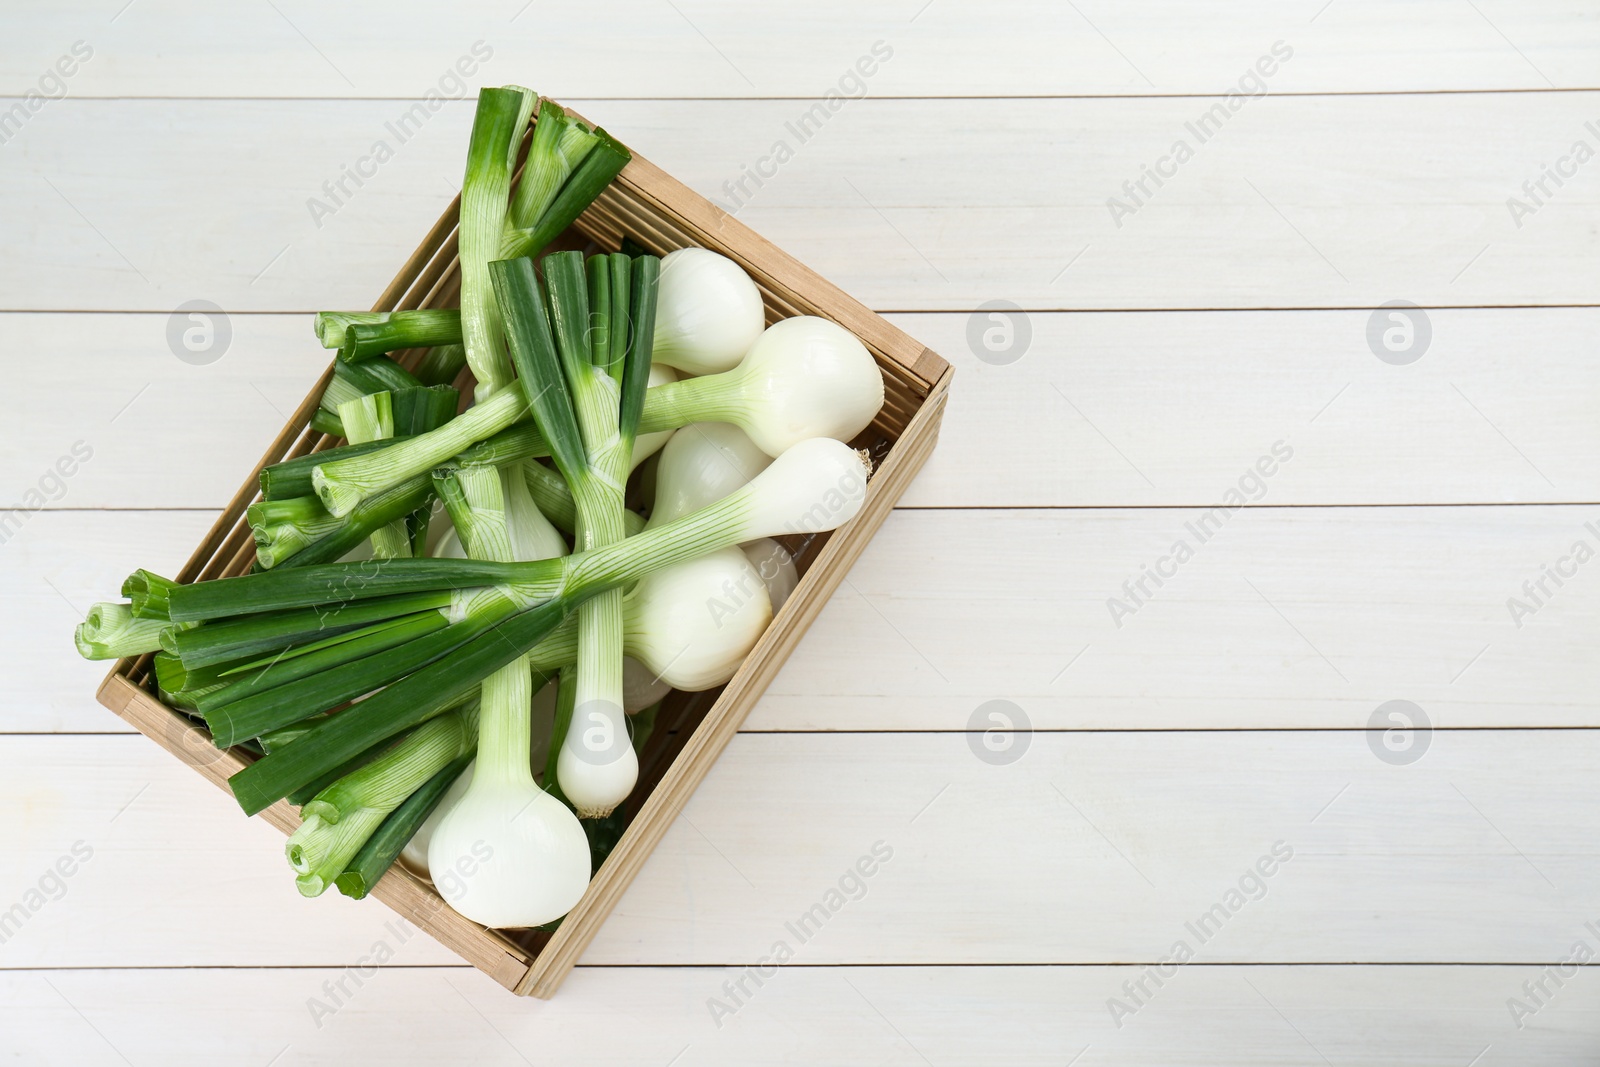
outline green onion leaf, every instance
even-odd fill
[[[508,233],[500,251],[500,259],[514,259],[537,254],[573,223],[621,171],[632,157],[627,149],[600,129],[595,128],[596,142],[578,165],[536,223]]]
[[[506,328],[506,335],[521,384],[541,435],[568,481],[583,477],[587,462],[572,405],[572,400],[551,327],[540,292],[539,282],[531,258],[490,263],[490,271]],[[587,319],[586,308],[576,323],[568,322],[570,344],[583,345],[582,333]],[[583,287],[580,253],[576,283],[571,279],[571,260],[565,261],[569,269],[561,274],[558,288]],[[568,318],[578,310],[567,306]]]
[[[302,655],[294,655],[266,664],[239,678],[223,677],[223,684],[196,698],[195,707],[202,714],[217,721],[216,735],[227,721],[226,744],[274,729],[317,713],[285,705],[295,699],[294,694],[265,695],[293,682],[369,657],[445,629],[450,623],[442,613],[435,611],[407,617],[357,632],[350,640],[337,641]],[[250,697],[261,698],[241,710],[233,707]]]
[[[468,751],[439,771],[392,812],[362,846],[334,882],[341,893],[354,899],[364,899],[399,856],[406,845],[443,799],[450,787],[472,762],[474,754]]]
[[[358,362],[393,351],[462,343],[461,312],[456,309],[420,309],[388,313],[379,321],[348,322],[337,343],[338,357],[343,362]],[[337,336],[342,332],[331,328],[319,331],[326,346],[330,337]]]
[[[559,575],[559,564],[554,561],[509,565],[483,561],[447,559],[415,559],[322,564],[289,570],[280,569],[180,586],[170,596],[170,613],[175,621],[204,621],[285,609],[327,610],[327,606],[397,594],[473,588],[546,575]]]
[[[425,385],[449,385],[455,381],[466,364],[465,346],[461,344],[450,344],[430,348],[414,371],[415,376]]]
[[[503,601],[459,622],[448,624],[409,641],[226,704],[206,714],[208,727],[220,745],[227,746],[332,708],[385,686],[460,649],[514,613],[514,607]],[[371,701],[380,693],[331,718],[329,723],[341,720]]]
[[[559,624],[567,608],[561,600],[552,600],[517,614],[473,638],[469,643],[413,672],[309,731],[300,741],[269,754],[234,775],[228,782],[245,813],[253,815],[378,741],[431,718],[503,666],[519,657]]]
[[[451,594],[439,591],[414,591],[403,595],[365,600],[336,607],[314,606],[268,614],[252,614],[241,618],[217,621],[170,633],[160,647],[182,659],[185,668],[193,669],[317,640],[399,616],[449,606]],[[175,604],[182,605],[186,591],[203,589],[245,579],[225,579],[181,587],[173,592]],[[248,578],[272,577],[278,574],[304,575],[311,569],[289,572],[265,572]]]
[[[84,622],[76,628],[74,637],[77,650],[84,658],[94,660],[117,659],[156,651],[161,648],[163,635],[175,627],[167,620],[135,618],[128,604],[104,602],[95,604],[90,610]]]
[[[467,359],[484,397],[492,395],[511,381],[511,369],[506,357],[499,315],[487,270],[488,263],[498,256],[505,228],[511,175],[522,134],[535,99],[527,90],[509,87],[480,90],[469,146],[460,204],[459,257],[461,280],[461,331]]]
[[[653,256],[644,256],[633,262],[631,274],[630,313],[633,321],[625,360],[626,365],[621,377],[623,388],[619,412],[619,432],[629,444],[635,439],[645,404],[653,352],[653,345],[660,272],[660,260]]]
[[[589,258],[585,265],[586,270],[589,317],[588,335],[590,348],[590,362],[604,373],[611,374],[612,356],[611,332],[612,310],[611,276],[607,257],[598,255]]]
[[[609,326],[610,360],[605,371],[620,383],[624,378],[632,326],[632,311],[633,307],[632,282],[633,266],[631,257],[619,253],[614,253],[604,258],[608,272],[611,304],[611,318]]]
[[[393,441],[375,441],[360,445],[348,444],[293,458],[263,468],[260,474],[260,486],[264,500],[316,495],[312,480],[312,471],[315,466],[384,449],[403,438],[397,436]],[[344,436],[342,423],[338,427],[339,436]]]
[[[126,579],[121,589],[121,595],[130,599],[132,615],[137,619],[169,620],[168,604],[171,590],[177,588],[179,583],[166,579],[147,570],[138,569]]]

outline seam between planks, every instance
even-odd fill
[[[1339,510],[1431,508],[1582,508],[1600,506],[1600,501],[1472,501],[1450,502],[1308,503],[1246,504],[1239,510]],[[939,512],[1142,511],[1183,511],[1208,508],[1215,505],[1198,502],[1193,504],[1050,504],[1036,505],[1014,504],[976,505],[896,505],[891,511],[918,512]],[[225,509],[219,506],[153,507],[107,505],[99,507],[42,507],[32,513],[201,514],[218,513]]]
[[[1226,96],[1228,89],[1208,92],[1120,93],[871,94],[863,98],[881,101],[936,102],[1034,100],[1097,100],[1214,99]],[[260,102],[309,103],[426,102],[424,97],[410,96],[103,95],[79,93],[65,99],[81,102]],[[1299,98],[1587,93],[1600,92],[1600,86],[1525,87],[1429,89],[1313,90],[1272,92],[1270,96]],[[825,98],[815,95],[711,96],[571,96],[555,92],[548,94],[576,104],[596,102],[696,102],[715,103],[820,102]],[[0,93],[0,101],[23,100],[24,96]]]
[[[1242,726],[1238,727],[1159,727],[1137,728],[1083,727],[1032,727],[1029,734],[1095,734],[1136,736],[1162,734],[1181,735],[1234,733],[1241,734],[1318,733],[1341,734],[1368,734],[1374,729],[1367,726]],[[740,727],[735,733],[750,736],[865,736],[882,735],[900,738],[920,736],[962,736],[983,731],[952,728],[917,729],[867,728],[841,729],[751,728]],[[1431,733],[1600,731],[1600,724],[1559,724],[1555,725],[1498,725],[1430,726]],[[21,737],[76,738],[95,737],[143,737],[139,731],[0,731],[0,738]],[[1577,704],[1559,705],[1571,708]]]
[[[1560,959],[1545,961],[1454,961],[1448,960],[1386,961],[1336,960],[1324,961],[1192,961],[1182,965],[1186,968],[1218,969],[1247,967],[1346,968],[1373,968],[1377,967],[1538,968],[1567,965],[1600,969],[1600,961],[1584,963]],[[1076,969],[1165,966],[1170,960],[1136,960],[1101,962],[1063,961],[1000,961],[922,962],[869,961],[865,962],[791,962],[783,964],[784,969],[960,969],[999,968]],[[186,971],[280,971],[345,970],[352,966],[347,963],[218,965],[214,964],[26,966],[0,966],[0,974],[9,973]],[[573,970],[718,970],[751,966],[752,962],[657,963],[579,963]],[[419,964],[383,963],[383,970],[422,971],[432,970],[469,971],[476,969],[467,964]]]
[[[1215,306],[1171,307],[1097,307],[1081,306],[1027,307],[1017,309],[1028,314],[1144,314],[1309,313],[1377,310],[1378,304],[1360,305],[1303,305],[1220,307]],[[172,312],[149,308],[0,308],[0,315],[135,315],[169,317]],[[1531,311],[1600,308],[1600,303],[1481,304],[1439,304],[1417,305],[1419,310],[1453,311],[1458,310],[1526,310]],[[871,308],[878,315],[965,316],[976,313],[977,307],[969,308]],[[314,315],[328,308],[320,307],[315,309],[223,309],[223,313],[231,317],[246,316],[272,316],[293,317]]]

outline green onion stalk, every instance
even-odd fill
[[[542,101],[527,160],[512,206],[498,259],[517,259],[538,253],[578,218],[632,158],[629,151],[601,128],[588,128],[550,101]]]
[[[491,267],[512,354],[538,427],[575,499],[578,548],[591,550],[622,541],[625,536],[623,493],[649,369],[659,262],[652,257],[596,256],[586,263],[580,252],[561,252],[543,259],[548,319],[531,259],[501,261]],[[558,775],[562,791],[584,818],[603,818],[629,794],[637,778],[637,762],[629,745],[622,703],[622,590],[612,588],[587,599],[580,607],[574,724],[562,746]]]
[[[577,531],[576,508],[571,489],[557,471],[532,459],[548,456],[549,450],[535,425],[528,421],[513,426],[465,450],[454,459],[456,463],[464,465],[483,463],[501,465],[520,462],[526,487],[539,509],[558,529],[570,534]],[[635,512],[628,511],[623,516],[627,535],[631,537],[643,528],[645,520]],[[636,467],[641,457],[637,439],[630,465]]]
[[[508,246],[517,240],[517,234],[536,225],[548,210],[574,169],[600,141],[601,136],[565,112],[563,108],[549,100],[541,100],[526,161],[510,207],[506,240]]]
[[[553,598],[589,595],[613,584],[625,585],[655,570],[757,538],[828,531],[850,519],[860,507],[866,475],[865,463],[856,451],[834,440],[818,438],[796,445],[745,486],[702,509],[613,545],[558,558],[506,564],[483,560],[437,558],[324,564],[287,571],[275,570],[179,586],[170,592],[169,613],[173,621],[217,623],[235,619],[252,626],[274,624],[292,611],[322,620],[329,612],[407,594],[455,592],[455,598],[484,587],[499,586],[526,611],[541,606]],[[390,610],[375,617],[394,617]]]
[[[291,792],[286,798],[289,804],[298,808],[312,801],[319,793],[371,763],[407,740],[417,728],[410,728],[390,737],[381,740],[324,774]],[[244,748],[259,747],[264,755],[265,749],[258,739],[244,743]],[[280,742],[279,746],[291,742]]]
[[[403,390],[393,394],[393,437],[411,437],[432,431],[452,420],[459,409],[460,393],[456,388],[446,385],[431,385],[420,389]],[[424,555],[434,502],[430,496],[422,505],[408,515],[405,522],[405,533],[409,540],[408,555]]]
[[[452,461],[463,466],[474,464],[518,464],[522,469],[522,477],[539,511],[560,530],[570,533],[578,532],[578,510],[570,487],[558,472],[533,460],[551,454],[539,430],[532,422],[519,422],[463,452]],[[621,517],[630,537],[642,530],[646,520],[631,511]],[[635,444],[633,464],[637,467],[638,449]]]
[[[316,322],[317,333],[325,347],[336,349],[340,361],[359,362],[394,351],[462,344],[460,311],[455,309],[420,309],[364,315],[357,318],[348,313],[319,313]]]
[[[577,527],[576,506],[570,487],[559,473],[548,466],[524,457],[531,454],[524,443],[528,437],[542,443],[542,439],[530,422],[524,434],[522,426],[515,427],[468,449],[456,457],[452,464],[459,466],[489,465],[502,466],[514,465],[519,469],[529,496],[540,512],[554,527],[568,534],[574,534]],[[633,535],[643,528],[644,519],[630,511],[624,517],[628,535]]]
[[[197,711],[199,698],[209,693],[219,691],[229,683],[221,677],[225,664],[191,670],[184,667],[178,657],[164,651],[157,651],[154,657],[154,668],[159,692],[164,702],[171,706],[190,711]]]
[[[569,488],[558,472],[538,462],[529,460],[520,464],[524,480],[531,497],[540,510],[556,528],[568,533],[575,533],[577,528],[576,506]],[[626,536],[632,536],[642,531],[645,524],[644,518],[636,512],[629,510],[622,515]]]
[[[312,484],[329,512],[337,517],[349,514],[367,500],[411,478],[424,475],[465,450],[521,420],[527,414],[527,403],[521,389],[501,389],[431,433],[421,434],[380,450],[318,463],[312,469]]]
[[[547,100],[541,104],[522,178],[508,206],[511,171],[536,97],[529,90],[513,87],[481,90],[471,138],[462,194],[460,240],[462,287],[459,327],[466,360],[478,382],[478,403],[438,437],[377,452],[365,461],[333,459],[318,468],[315,487],[334,516],[348,513],[361,499],[446,462],[466,448],[526,418],[527,411],[519,392],[503,389],[511,378],[499,316],[487,271],[490,260],[519,258],[537,253],[571,225],[628,163],[631,153],[600,128],[590,129]],[[388,322],[375,313],[324,313],[326,332],[319,326],[324,343],[345,343],[348,324]]]
[[[530,763],[532,698],[547,676],[531,677],[526,656],[514,656],[482,681],[480,727],[474,774],[469,788],[441,819],[428,845],[429,870],[465,870],[462,859],[480,860],[476,873],[454,888],[450,902],[462,914],[491,926],[531,925],[570,908],[586,888],[589,872],[582,853],[583,831],[570,811],[536,785]],[[479,466],[462,469],[444,476],[454,487],[440,492],[470,557],[510,562],[534,542],[515,528],[528,516],[526,510],[512,506],[512,495],[527,496],[518,471]]]
[[[75,645],[80,655],[89,660],[117,659],[158,651],[162,646],[162,636],[170,630],[187,628],[186,624],[175,624],[167,620],[136,617],[131,605],[114,602],[101,602],[92,606],[84,622],[78,625],[74,634]]]
[[[312,471],[315,466],[392,447],[402,439],[398,434],[394,440],[370,442],[364,445],[342,445],[275,463],[263,468],[258,479],[263,498],[269,501],[296,497],[316,495],[312,480]]]
[[[333,883],[392,812],[439,773],[471,750],[476,740],[477,710],[470,705],[431,720],[370,762],[323,789],[301,808],[302,825],[288,839],[285,850],[302,896],[318,896]]]
[[[121,594],[129,599],[132,613],[136,619],[150,619],[169,620],[168,603],[170,592],[180,584],[143,569],[134,572],[123,584]]]
[[[576,671],[568,665],[563,665],[557,677],[557,696],[552,723],[551,740],[546,752],[546,761],[543,773],[543,787],[564,804],[576,811],[575,807],[562,791],[559,782],[559,763],[564,740],[568,734],[576,703]],[[576,632],[572,632],[574,659],[576,654]],[[562,632],[559,628],[548,640],[556,640]]]
[[[310,474],[319,453],[267,468],[260,477],[265,499],[249,506],[246,515],[257,545],[257,559],[262,569],[332,561],[371,537],[378,557],[414,554],[415,533],[425,526],[432,490],[426,479],[415,478],[363,500],[345,516],[332,516],[315,495],[287,495],[298,487],[310,491]],[[342,454],[368,449],[398,435],[420,435],[444,425],[454,416],[460,394],[446,385],[380,391],[356,397],[340,405],[341,425],[354,439],[351,445],[330,451]]]
[[[386,356],[376,356],[358,363],[336,360],[333,369],[333,374],[320,399],[318,411],[313,416],[312,427],[319,432],[339,437],[345,436],[343,425],[338,415],[339,405],[357,397],[384,390],[392,391],[420,387],[423,383]]]
[[[471,752],[459,756],[414,792],[385,819],[349,861],[334,882],[341,893],[354,899],[364,899],[394,863],[408,843],[444,798],[451,786],[473,761]]]
[[[336,349],[342,361],[358,361],[399,349],[428,348],[412,373],[422,385],[447,385],[452,383],[466,364],[461,334],[459,309],[418,309],[389,312],[322,312],[317,315],[314,324],[319,339],[325,348]]]
[[[391,393],[384,391],[353,399],[340,405],[339,414],[346,431],[346,437],[353,445],[389,439],[395,435],[395,429]],[[401,519],[374,530],[370,539],[374,557],[379,559],[408,557],[412,555],[410,539],[405,520]],[[352,327],[352,333],[364,327]]]
[[[251,504],[245,512],[256,546],[257,561],[262,568],[274,567],[347,525],[346,520],[330,515],[315,496],[259,501]],[[362,404],[363,398],[357,398],[341,406],[341,412]]]
[[[460,315],[458,309],[412,309],[387,312],[320,312],[314,317],[313,329],[323,347],[343,352],[350,340],[350,328],[357,325],[369,328],[367,348],[357,354],[358,359],[389,351],[461,342]],[[370,346],[378,338],[392,339],[396,342],[391,348],[381,349]]]
[[[521,140],[537,98],[531,91],[514,86],[481,89],[470,138],[460,206],[459,251],[461,278],[460,330],[468,364],[477,381],[479,403],[503,390],[512,379],[500,319],[488,273],[488,262],[498,257],[507,223],[511,179]]]
[[[435,479],[439,495],[470,559],[510,562],[515,560],[505,482],[498,468],[491,466],[469,466],[436,472]]]
[[[426,475],[417,475],[364,499],[340,517],[331,516],[316,496],[255,501],[244,513],[256,542],[256,558],[264,569],[285,569],[334,561],[363,544],[376,531],[426,508],[434,490]]]

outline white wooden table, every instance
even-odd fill
[[[1600,976],[1561,966],[1600,953],[1600,561],[1599,361],[1600,11],[1582,0],[898,1],[755,6],[730,0],[504,0],[450,4],[16,0],[4,14],[0,345],[10,384],[1,440],[5,502],[24,505],[0,547],[6,697],[0,705],[0,908],[24,907],[0,949],[0,1051],[25,1064],[573,1063],[603,1064],[1578,1064],[1600,1051]],[[553,1002],[517,1000],[372,904],[298,898],[273,832],[93,703],[101,666],[75,659],[68,630],[134,566],[177,567],[322,365],[307,313],[367,304],[458,188],[473,87],[520,82],[568,102],[943,353],[958,369],[942,445]],[[190,299],[225,308],[232,338],[222,358],[199,366],[173,357],[168,315]],[[860,896],[802,944],[786,929],[878,841],[892,851]],[[1033,728],[993,753],[970,730],[995,699],[1013,702]],[[728,990],[782,939],[796,955],[762,985]],[[802,143],[791,127],[840,88],[848,99]],[[1413,733],[1372,729],[1388,701],[1407,701]],[[845,77],[881,41],[871,77]],[[1236,488],[1249,508],[1209,513]]]

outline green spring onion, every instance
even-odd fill
[[[303,822],[286,843],[286,853],[297,876],[297,885],[304,896],[316,896],[329,887],[388,816],[422,785],[471,750],[475,737],[475,712],[471,707],[430,720],[372,761],[318,792],[301,810]]]

